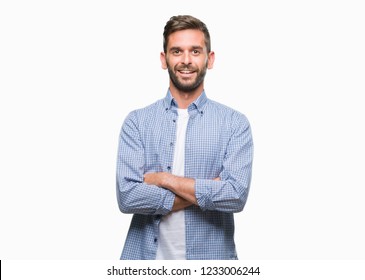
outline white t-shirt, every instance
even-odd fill
[[[170,213],[162,218],[159,227],[159,236],[158,247],[156,256],[156,260],[182,260],[186,259],[185,236],[185,222],[184,209]],[[186,130],[189,118],[188,109],[178,109],[178,114],[176,136],[176,143],[174,152],[174,156],[172,174],[179,176],[184,176],[185,152],[185,146]]]

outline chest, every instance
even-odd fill
[[[189,118],[186,124],[186,131],[179,133],[178,126],[178,116],[173,114],[160,118],[153,118],[145,125],[141,131],[141,138],[145,151],[145,164],[146,172],[154,172],[169,171],[172,166],[174,153],[178,141],[180,146],[183,144],[185,149],[185,172],[190,176],[209,177],[220,172],[230,137],[230,125],[220,116],[210,116],[210,117],[198,115]]]

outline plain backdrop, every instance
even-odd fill
[[[364,176],[365,156],[364,106],[365,82],[365,11],[363,1],[312,1],[174,1],[95,1],[78,0],[48,1],[0,1],[0,259],[31,259],[118,260],[132,216],[120,213],[116,201],[115,176],[119,131],[125,117],[131,110],[143,107],[165,96],[168,85],[168,74],[160,67],[159,54],[162,49],[162,28],[172,15],[190,14],[203,20],[209,28],[216,57],[215,67],[206,74],[205,87],[208,97],[243,112],[251,122],[255,146],[253,177],[250,194],[244,211],[235,215],[237,251],[240,259],[365,259],[365,237],[364,215],[365,180]]]

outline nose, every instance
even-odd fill
[[[189,51],[185,51],[182,57],[182,63],[186,65],[191,64],[191,56]]]

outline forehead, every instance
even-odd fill
[[[169,35],[168,40],[167,49],[173,48],[174,47],[185,48],[193,46],[199,46],[203,48],[205,47],[204,34],[202,31],[198,30],[190,29],[185,30],[177,31]]]

